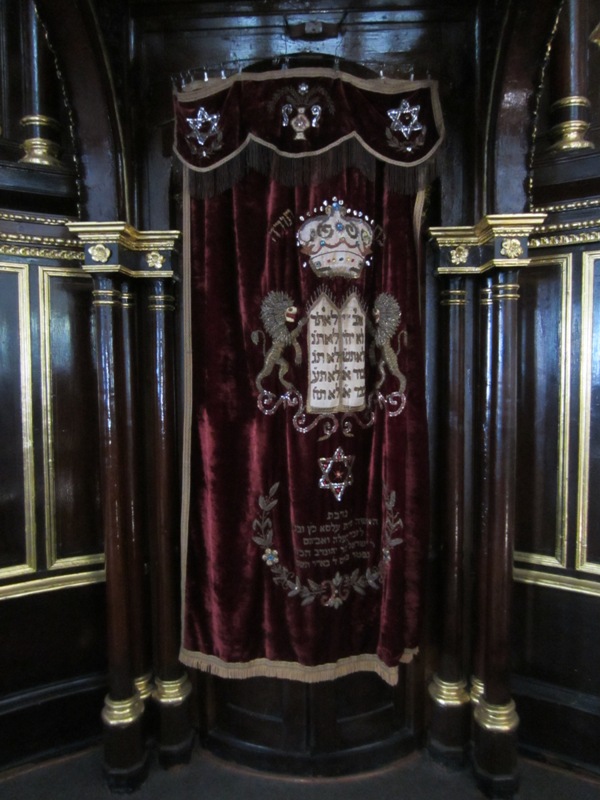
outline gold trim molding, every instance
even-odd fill
[[[30,294],[29,268],[28,264],[0,263],[0,272],[11,274],[16,277],[17,285],[16,289],[18,309],[18,323],[19,345],[21,421],[22,431],[21,436],[22,448],[23,470],[22,476],[24,491],[23,504],[24,526],[24,562],[0,569],[0,579],[8,579],[35,572],[37,568],[36,545],[35,484],[33,409],[32,386],[32,365],[29,292]]]
[[[527,256],[528,239],[534,229],[542,224],[546,217],[546,213],[488,214],[474,226],[431,227],[428,231],[443,253],[448,254],[447,262],[439,266],[436,272],[440,275],[480,274],[495,268],[515,269],[529,266],[530,260]]]
[[[535,586],[572,592],[589,596],[600,597],[600,582],[585,579],[568,575],[526,569],[515,567],[513,570],[513,578],[517,582]]]
[[[139,231],[125,222],[68,222],[67,226],[84,244],[111,243],[122,246],[131,251],[148,252],[157,251],[162,249],[172,250],[176,248],[181,237],[181,232],[176,230],[158,231]]]
[[[484,694],[485,688],[483,680],[475,676],[472,676],[471,681],[470,697],[472,705],[478,705],[482,698]]]
[[[536,256],[531,259],[530,267],[551,269],[558,267],[560,271],[561,297],[559,348],[558,360],[559,366],[557,450],[557,480],[556,521],[554,547],[554,555],[523,551],[515,551],[513,560],[534,565],[565,569],[567,565],[568,509],[569,487],[568,475],[569,471],[569,454],[570,438],[569,425],[571,401],[570,381],[571,377],[572,331],[572,294],[573,260],[572,253],[550,258],[546,256]]]
[[[508,734],[514,732],[518,727],[519,723],[519,719],[514,701],[510,700],[506,705],[495,705],[487,703],[482,696],[477,704],[474,711],[474,718],[476,723],[482,728],[488,731]]]
[[[582,276],[581,344],[581,378],[579,416],[579,445],[576,554],[576,571],[600,575],[600,563],[588,560],[589,523],[588,518],[590,486],[590,439],[592,408],[592,394],[595,350],[594,343],[595,292],[594,288],[596,268],[600,266],[600,251],[583,253]]]
[[[134,679],[134,685],[140,695],[141,699],[144,701],[148,700],[152,695],[154,688],[153,677],[152,673],[147,673]]]
[[[467,685],[465,680],[461,680],[457,682],[448,682],[444,681],[434,674],[432,680],[429,685],[428,690],[431,697],[436,704],[443,707],[454,707],[461,706],[470,702],[471,698],[466,688]]]
[[[190,695],[192,691],[192,687],[187,674],[185,672],[179,679],[172,681],[163,681],[155,676],[155,689],[152,694],[153,698],[161,705],[172,706],[178,706],[183,704]]]
[[[144,712],[144,704],[139,692],[137,691],[133,696],[124,700],[114,700],[108,695],[105,697],[104,706],[101,713],[101,717],[104,724],[110,727],[127,727],[138,721],[142,716]]]
[[[104,569],[81,573],[52,576],[0,586],[0,600],[9,599],[71,588],[75,588],[91,584],[102,583],[107,579]]]

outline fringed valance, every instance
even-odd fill
[[[320,183],[348,168],[356,168],[370,180],[374,179],[377,162],[383,163],[386,187],[395,192],[414,193],[427,186],[435,174],[435,156],[444,134],[436,83],[431,81],[408,81],[385,78],[361,79],[332,69],[296,68],[259,74],[240,73],[226,79],[212,78],[193,84],[175,94],[175,153],[191,170],[196,196],[210,197],[233,186],[252,169],[288,186]]]

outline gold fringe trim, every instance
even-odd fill
[[[183,647],[180,652],[180,661],[187,666],[220,677],[230,679],[243,679],[255,677],[267,677],[313,683],[328,681],[363,671],[374,672],[392,687],[398,684],[398,667],[388,667],[375,654],[365,654],[341,659],[337,662],[313,666],[306,666],[295,662],[275,661],[263,658],[247,662],[226,662],[215,656],[187,650]],[[418,648],[407,648],[401,658],[401,663],[409,663],[418,652]]]
[[[324,151],[293,156],[274,151],[271,145],[250,137],[242,148],[213,168],[203,170],[192,165],[175,149],[176,154],[189,172],[191,192],[200,199],[209,198],[226,191],[238,183],[252,170],[267,176],[283,186],[316,185],[351,167],[356,168],[371,182],[375,180],[378,163],[383,163],[384,184],[392,192],[406,194],[414,194],[426,188],[437,175],[436,159],[429,152],[422,162],[402,164],[387,161],[381,156],[373,152],[358,138],[351,134]]]

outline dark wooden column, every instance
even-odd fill
[[[176,517],[178,498],[174,388],[173,297],[165,295],[163,283],[173,277],[171,261],[178,231],[140,233],[123,222],[76,222],[68,225],[85,245],[85,271],[93,274],[97,340],[102,459],[102,500],[107,572],[109,692],[102,715],[105,727],[105,774],[110,787],[116,791],[131,791],[144,779],[146,763],[142,725],[145,697],[152,695],[158,701],[160,722],[159,749],[162,762],[173,763],[189,756],[191,740],[187,676],[178,661],[179,636]],[[151,366],[142,377],[139,361],[136,304],[147,281],[156,291],[143,316],[149,316]],[[149,554],[152,567],[154,654],[150,659],[148,610],[145,570]],[[142,433],[151,466],[151,487],[141,485],[143,476],[141,448]],[[145,392],[139,391],[143,379]]]
[[[179,618],[179,570],[178,467],[176,434],[174,319],[175,304],[172,279],[151,281],[147,307],[149,363],[148,369],[153,381],[148,381],[149,395],[149,483],[147,492],[151,543],[151,573],[153,593],[153,621],[155,648],[155,689],[153,696],[158,707],[159,721],[159,758],[165,767],[189,760],[193,738],[190,702],[191,686],[186,672],[179,660],[180,625]]]
[[[142,731],[143,703],[134,683],[131,642],[131,624],[129,596],[129,547],[125,510],[127,503],[126,488],[122,479],[126,462],[125,421],[123,414],[126,390],[120,281],[111,274],[95,273],[93,296],[96,323],[99,400],[101,471],[101,501],[105,543],[109,690],[102,713],[104,728],[104,773],[110,788],[119,791],[130,791],[138,786],[145,777],[146,759]]]
[[[486,584],[484,664],[484,689],[474,711],[474,768],[480,786],[488,795],[512,797],[518,787],[516,740],[518,717],[510,692],[510,628],[514,526],[518,340],[517,333],[518,270],[507,269],[496,274],[491,286],[492,333],[491,354],[491,389],[489,403],[489,498],[487,520],[487,564],[483,564],[479,580]]]
[[[551,53],[550,68],[550,87],[552,104],[550,109],[551,127],[550,135],[552,142],[550,149],[562,152],[593,148],[593,144],[585,138],[590,126],[591,104],[587,97],[588,89],[587,57],[588,39],[587,1],[583,0],[564,0]]]
[[[476,450],[474,462],[478,477],[475,507],[477,511],[474,540],[476,575],[474,613],[474,621],[475,627],[473,665],[470,694],[473,707],[477,705],[484,692],[485,645],[486,641],[488,585],[485,579],[488,560],[488,532],[487,528],[491,487],[490,478],[491,397],[492,383],[492,278],[487,276],[482,281],[479,298],[478,345],[478,358],[476,384],[476,403],[475,407],[477,418],[474,442]]]
[[[121,290],[125,384],[121,414],[124,422],[125,460],[122,477],[126,501],[125,510],[127,535],[131,657],[135,685],[144,701],[148,700],[152,692],[152,668],[149,635],[149,612],[148,605],[149,593],[146,588],[145,571],[148,555],[144,533],[143,512],[141,493],[141,459],[140,436],[142,424],[142,409],[139,399],[139,379],[136,314],[137,308],[137,294],[134,280],[130,279],[122,282]]]
[[[464,422],[465,400],[465,317],[466,295],[463,277],[452,276],[447,279],[447,288],[441,291],[440,397],[444,398],[442,409],[442,445],[440,451],[442,482],[441,521],[441,561],[442,567],[441,610],[443,615],[439,666],[429,687],[429,693],[434,703],[429,738],[429,750],[436,759],[458,765],[464,762],[470,734],[470,710],[464,661],[464,590],[465,437]]]
[[[52,56],[44,36],[44,31],[38,19],[34,0],[24,0],[22,7],[22,18],[24,114],[20,121],[23,131],[23,148],[25,152],[21,162],[51,166],[60,166],[59,155],[60,127],[58,120],[58,98],[56,69],[52,61]]]

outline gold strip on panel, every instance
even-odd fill
[[[29,295],[29,264],[0,263],[0,272],[16,273],[18,289],[19,335],[20,357],[20,393],[21,405],[24,501],[25,539],[25,563],[0,569],[0,579],[10,578],[35,572],[37,568],[36,545],[35,494],[34,451],[33,426],[32,391],[30,312]]]
[[[523,551],[515,551],[514,556],[515,561],[541,566],[565,569],[567,564],[568,504],[568,494],[569,490],[568,473],[570,400],[571,355],[572,347],[572,285],[573,257],[571,253],[551,258],[539,256],[532,259],[531,266],[540,267],[548,267],[559,266],[561,274],[561,308],[559,402],[557,470],[557,490],[555,549],[554,555],[549,555]]]
[[[513,570],[513,577],[515,581],[526,584],[567,591],[592,596],[600,597],[600,582],[593,581],[571,576],[564,574],[557,574],[524,569],[515,567]]]
[[[10,599],[64,589],[104,582],[106,578],[105,570],[96,570],[83,573],[74,573],[63,575],[54,575],[38,579],[28,580],[16,583],[0,586],[0,600]]]
[[[75,268],[46,267],[40,266],[39,271],[40,341],[41,380],[42,394],[42,436],[44,460],[45,524],[45,543],[47,566],[49,570],[72,568],[80,569],[104,564],[104,556],[101,552],[63,558],[58,558],[58,540],[56,526],[56,498],[55,487],[56,479],[54,465],[54,417],[52,384],[51,299],[51,282],[53,278],[89,277],[79,269]]]
[[[589,561],[587,553],[589,531],[588,520],[590,481],[589,483],[592,376],[594,352],[594,273],[600,255],[600,251],[583,253],[582,274],[581,348],[581,371],[579,421],[578,499],[577,506],[576,571],[596,574],[600,574],[600,563]]]

